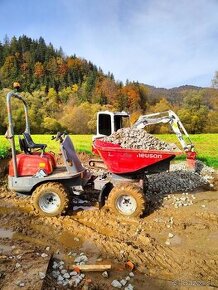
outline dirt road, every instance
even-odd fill
[[[31,265],[31,261],[39,259],[37,265],[45,269],[49,256],[54,253],[53,259],[65,261],[66,268],[74,263],[75,256],[83,252],[88,258],[88,264],[99,264],[112,263],[112,269],[109,278],[102,277],[101,273],[88,273],[76,289],[116,289],[111,286],[111,282],[115,279],[119,280],[127,276],[130,270],[125,269],[125,261],[130,260],[136,267],[131,283],[135,289],[188,289],[194,286],[203,286],[212,289],[218,286],[218,203],[216,190],[210,191],[197,190],[186,194],[178,193],[169,194],[161,198],[161,203],[157,201],[156,195],[153,201],[150,196],[150,211],[141,219],[128,219],[115,216],[106,208],[99,210],[94,206],[95,202],[93,198],[87,202],[86,210],[82,209],[84,205],[81,200],[74,200],[74,205],[69,211],[67,216],[56,218],[43,218],[34,215],[28,198],[18,197],[14,194],[7,191],[3,181],[0,188],[0,245],[1,253],[5,258],[0,259],[0,289],[32,289],[32,284],[43,281],[43,285],[36,289],[67,289],[69,285],[64,288],[52,277],[52,262],[51,262],[45,278],[26,271],[22,267],[34,269],[35,265]],[[22,249],[23,255],[18,262],[23,266],[16,268],[18,254],[14,254],[14,249]],[[90,283],[89,288],[84,288],[86,283]],[[17,283],[24,280],[24,286]],[[37,268],[36,273],[44,272]],[[5,231],[12,233],[4,236]],[[42,258],[43,253],[46,253],[46,257]],[[184,201],[190,201],[184,205]]]

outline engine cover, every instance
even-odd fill
[[[56,166],[56,163],[53,154],[49,153],[44,153],[41,157],[41,154],[37,152],[37,153],[30,154],[26,154],[22,153],[17,155],[16,158],[17,160],[18,176],[34,176],[41,168],[47,175],[51,174]],[[14,176],[13,161],[12,163],[12,159],[9,164],[9,176]]]

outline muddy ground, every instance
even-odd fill
[[[125,262],[129,260],[135,264],[134,275],[128,282],[136,289],[213,289],[218,288],[218,224],[217,173],[215,173],[215,186],[213,190],[198,189],[185,195],[181,193],[174,193],[161,198],[161,203],[157,201],[157,195],[153,201],[150,196],[150,209],[141,220],[131,219],[115,216],[106,208],[98,210],[95,197],[87,198],[85,203],[80,199],[74,199],[73,203],[66,216],[55,218],[45,218],[39,217],[34,214],[28,197],[18,197],[7,190],[6,177],[1,177],[0,192],[0,289],[87,289],[114,289],[110,283],[115,279],[120,280],[127,277],[131,270],[125,267]],[[64,261],[64,270],[73,265],[75,256],[85,253],[88,258],[88,264],[112,264],[112,269],[108,278],[104,278],[101,272],[88,272],[77,287],[59,285],[52,275],[54,261]],[[188,206],[176,207],[173,203],[177,197],[187,197],[194,203]]]

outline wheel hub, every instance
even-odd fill
[[[41,209],[43,211],[47,213],[52,213],[58,209],[61,203],[59,196],[56,193],[52,192],[48,192],[50,193],[46,193],[40,197],[39,202],[39,206]]]
[[[126,215],[130,215],[134,213],[137,207],[136,199],[131,196],[127,195],[121,195],[117,200],[117,207],[119,210],[121,212]]]

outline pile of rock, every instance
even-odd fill
[[[82,285],[79,283],[86,283],[85,278],[85,274],[76,271],[76,267],[73,271],[71,270],[67,270],[65,266],[65,262],[63,261],[54,260],[52,264],[52,269],[51,273],[52,277],[56,280],[57,284],[61,286],[62,287],[75,287],[76,289]],[[135,276],[133,272],[132,271],[127,275],[125,275],[125,277],[118,280],[114,280],[111,282],[111,286],[115,288],[122,288],[125,290],[133,290],[134,286],[130,283],[134,276]],[[75,259],[74,261],[75,265],[82,265],[88,261],[87,257],[82,252],[82,255],[78,255]],[[107,278],[109,278],[109,275],[107,271],[102,272],[102,277]],[[45,277],[44,273],[39,273],[41,279],[44,279]]]
[[[158,196],[162,195],[166,195],[171,193],[182,192],[187,192],[192,191],[198,188],[204,187],[205,188],[213,188],[213,178],[214,170],[206,165],[200,161],[197,161],[196,163],[197,173],[194,169],[190,170],[186,165],[186,162],[180,162],[175,164],[170,167],[170,171],[152,175],[148,176],[149,186],[148,184],[148,189],[146,194],[149,196],[158,195]],[[194,198],[190,199],[190,195],[185,194],[187,195],[179,199],[175,197],[174,203],[176,207],[191,205]]]
[[[174,195],[169,195],[163,199],[167,200],[171,200],[172,198],[172,203],[170,204],[174,205],[175,208],[191,206],[193,204],[193,200],[197,199],[196,198],[192,193],[192,195],[187,192],[182,194],[184,196],[178,197]]]
[[[102,138],[106,142],[110,142],[114,144],[118,144],[123,148],[141,149],[146,150],[156,150],[173,151],[177,151],[179,150],[175,144],[169,144],[165,142],[160,140],[154,136],[148,133],[143,129],[129,128],[122,128],[115,132],[109,136]]]
[[[156,193],[163,195],[170,193],[188,191],[192,191],[195,189],[208,184],[208,181],[203,177],[197,173],[183,170],[179,170],[175,171],[165,172],[159,174],[155,174],[148,176],[149,184],[148,190],[148,194],[151,193],[151,194],[155,192]]]
[[[85,277],[85,274],[81,274],[76,272],[77,271],[69,271],[65,269],[64,264],[65,264],[64,261],[60,261],[60,262],[53,261],[52,269],[53,269],[51,273],[54,279],[56,279],[58,285],[74,287],[77,287]]]
[[[87,256],[83,253],[82,253],[74,259],[74,263],[77,265],[82,265],[86,264],[87,261],[88,263],[88,259]]]
[[[130,279],[134,277],[134,273],[132,272],[130,272],[129,275],[124,278],[120,280],[113,280],[111,284],[114,288],[122,289],[120,288],[124,287],[124,290],[133,290],[134,288],[134,286],[130,283]]]

